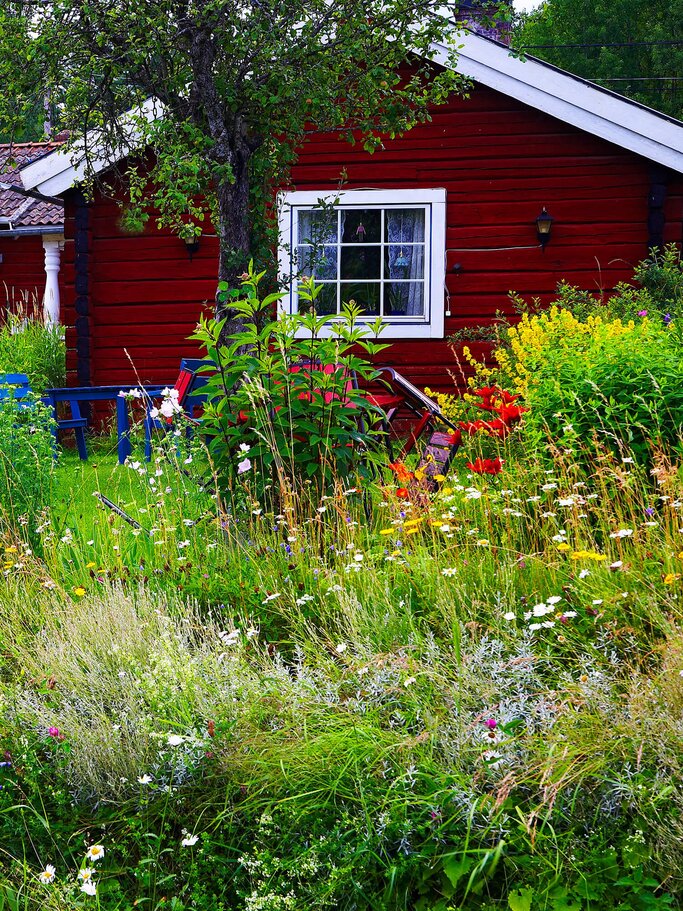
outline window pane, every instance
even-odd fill
[[[366,243],[379,243],[381,239],[381,210],[377,209],[371,210],[350,209],[341,211],[341,221],[342,243],[362,244]]]
[[[391,245],[385,249],[385,277],[393,279],[410,279],[414,280],[424,278],[424,245],[411,246]]]
[[[314,276],[319,281],[337,279],[337,247],[323,246],[316,247],[306,246],[299,246],[298,250],[297,269],[298,273],[303,276]]]
[[[381,275],[381,247],[368,247],[353,246],[341,248],[341,279],[379,279]]]
[[[385,213],[385,241],[392,244],[411,243],[420,243],[425,241],[425,209],[387,209]]]
[[[328,315],[337,313],[337,286],[335,282],[334,284],[323,284],[319,293],[315,300],[315,307],[317,315]]]
[[[328,315],[337,313],[337,287],[336,283],[327,283],[319,285],[321,289],[315,300],[315,310],[318,315]],[[301,313],[309,312],[311,308],[311,302],[298,296],[298,311]]]
[[[341,282],[341,299],[342,303],[348,303],[352,300],[363,309],[364,315],[371,316],[379,315],[380,309],[380,283]]]
[[[393,282],[385,284],[384,297],[384,316],[424,316],[424,282]]]
[[[316,245],[327,243],[337,243],[338,218],[337,210],[298,210],[298,243],[304,243]]]

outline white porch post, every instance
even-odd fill
[[[43,299],[43,310],[45,323],[58,326],[60,314],[60,301],[59,282],[58,278],[60,269],[61,253],[64,246],[64,237],[52,235],[43,235],[43,244],[45,259],[45,270],[46,278],[45,291]]]

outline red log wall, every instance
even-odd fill
[[[433,120],[402,137],[385,143],[384,149],[371,155],[330,135],[310,135],[292,178],[295,188],[329,190],[338,187],[343,170],[346,174],[345,187],[387,188],[446,187],[447,191],[447,280],[452,316],[446,320],[446,335],[466,326],[489,323],[498,311],[510,312],[509,290],[548,302],[561,279],[592,291],[608,291],[632,275],[634,265],[647,254],[650,162],[484,87],[475,87],[469,100],[455,98],[433,112]],[[90,211],[89,291],[92,379],[94,383],[132,382],[135,378],[125,347],[142,381],[167,381],[176,375],[180,357],[196,353],[186,339],[204,305],[213,301],[217,257],[216,240],[206,237],[191,264],[181,240],[150,227],[140,236],[123,235],[118,226],[119,213],[114,203],[99,197]],[[446,340],[397,341],[381,356],[421,384],[445,388],[452,385],[448,372],[456,365]],[[665,240],[682,242],[683,180],[672,174],[666,206]],[[535,245],[535,219],[544,205],[555,218],[552,237],[544,253],[539,249],[489,249]],[[74,314],[66,300],[64,320],[72,326]]]

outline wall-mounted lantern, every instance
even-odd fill
[[[544,207],[536,219],[537,235],[539,243],[542,249],[545,249],[545,247],[550,240],[554,218],[548,213],[546,208]]]
[[[194,255],[199,249],[201,237],[201,233],[197,235],[183,237],[190,262],[192,261]]]

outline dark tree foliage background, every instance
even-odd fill
[[[547,0],[540,8],[529,14],[519,17],[514,37],[515,45],[533,55],[656,109],[679,118],[683,117],[683,0]]]

